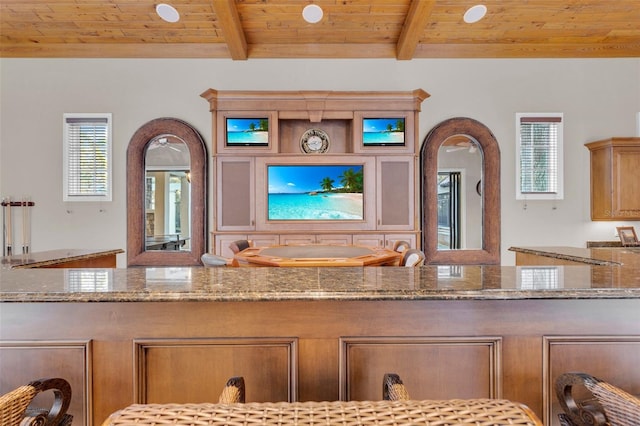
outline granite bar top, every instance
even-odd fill
[[[372,300],[561,299],[640,298],[640,268],[613,266],[555,266],[533,267],[471,266],[427,266],[415,268],[387,267],[349,267],[337,268],[323,267],[281,268],[259,267],[234,268],[174,267],[111,269],[0,269],[0,302],[155,302],[178,301],[271,301],[294,300]]]
[[[621,265],[627,267],[631,267],[640,268],[640,247],[600,247],[582,248],[572,247],[557,246],[553,247],[510,247],[509,250],[516,252],[583,263],[593,265],[603,265],[608,266]]]
[[[36,268],[59,264],[65,262],[83,260],[87,260],[99,257],[119,254],[125,252],[121,249],[115,249],[111,250],[101,249],[59,249],[55,250],[36,252],[24,254],[17,254],[10,256],[6,256],[0,257],[0,269]]]

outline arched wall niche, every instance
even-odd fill
[[[500,187],[500,153],[497,141],[492,133],[485,125],[471,118],[459,117],[445,120],[434,127],[424,139],[420,152],[422,194],[421,199],[422,245],[426,255],[426,263],[433,264],[500,264],[500,230],[501,226]],[[482,195],[482,211],[476,213],[482,215],[482,249],[438,250],[438,195],[437,191],[438,153],[443,142],[449,138],[457,135],[463,135],[478,143],[482,152],[482,181],[480,190]]]
[[[189,124],[181,120],[173,118],[159,118],[148,122],[139,128],[131,138],[127,150],[127,266],[186,266],[201,265],[200,257],[206,250],[206,221],[207,207],[206,202],[207,160],[205,143],[200,134]],[[145,161],[148,144],[155,138],[162,135],[173,135],[180,139],[187,145],[190,155],[190,182],[191,187],[190,206],[191,250],[185,251],[145,250]]]

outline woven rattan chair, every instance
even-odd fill
[[[538,418],[526,406],[506,400],[490,399],[475,399],[471,400],[421,401],[409,400],[387,401],[357,401],[250,403],[242,404],[134,404],[112,415],[104,422],[102,426],[147,425],[165,425],[184,426],[197,424],[237,426],[254,425],[273,426],[296,425],[312,426],[321,425],[360,426],[364,425],[411,426],[473,425],[494,426],[512,425],[543,426]]]
[[[405,386],[400,378],[398,374],[392,373],[385,373],[383,380],[383,400],[388,400],[392,401],[401,400],[410,400],[409,394]]]
[[[71,399],[71,387],[66,380],[59,378],[34,380],[27,385],[21,386],[5,394],[0,397],[0,424],[4,426],[25,425],[50,426],[67,426],[72,424],[73,416],[67,413]],[[48,409],[29,406],[38,393],[53,390],[54,400],[52,406]]]
[[[228,380],[220,395],[218,403],[224,404],[235,403],[245,403],[245,386],[243,377],[239,376],[240,377],[233,377]]]
[[[560,423],[564,426],[581,426],[585,425],[602,426],[640,426],[640,399],[604,381],[585,373],[565,373],[558,377],[555,383],[555,389],[558,400],[565,413],[559,414]],[[576,401],[574,394],[574,387],[583,387],[590,392],[593,398]]]

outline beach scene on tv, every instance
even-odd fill
[[[363,165],[269,165],[267,169],[268,191],[268,220],[363,220]]]
[[[227,118],[226,123],[227,140],[226,141],[227,145],[263,145],[268,144],[268,130],[269,122],[268,118]]]
[[[365,118],[363,121],[363,145],[384,145],[388,144],[393,145],[402,145],[405,141],[405,118]]]

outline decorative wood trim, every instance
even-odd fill
[[[400,60],[408,60],[413,58],[416,49],[426,27],[436,2],[432,0],[430,1],[423,0],[421,1],[412,1],[408,12],[399,38],[397,44],[397,52],[396,57]]]
[[[210,111],[218,110],[231,111],[281,111],[279,113],[307,111],[309,117],[318,117],[318,115],[330,111],[420,111],[421,103],[431,95],[421,89],[416,89],[412,91],[373,91],[369,92],[345,91],[220,91],[213,89],[209,89],[200,95],[210,103]]]
[[[232,59],[237,60],[246,60],[248,56],[247,42],[245,37],[237,8],[234,0],[212,0],[212,6],[215,12],[217,18],[216,22],[220,25]]]
[[[4,43],[0,44],[0,57],[8,58],[178,58],[231,59],[232,55],[226,43],[48,43],[19,42],[14,44]],[[640,43],[614,42],[600,42],[596,47],[577,43],[534,44],[526,43],[443,43],[417,44],[412,59],[463,58],[482,58],[487,59],[508,58],[640,58]],[[403,59],[398,56],[398,43],[368,43],[365,48],[362,43],[349,43],[253,44],[248,43],[246,56],[250,59],[276,59],[280,58],[305,59]]]

